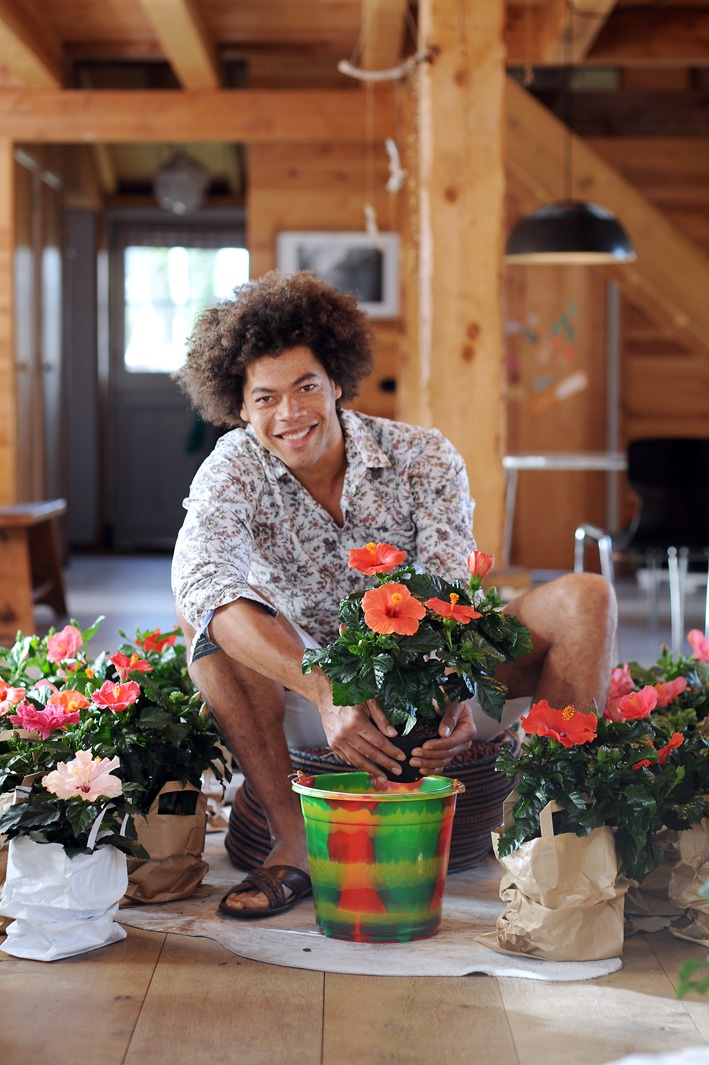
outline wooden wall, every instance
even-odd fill
[[[65,473],[63,444],[62,289],[63,233],[62,154],[47,146],[41,147],[21,147],[15,154],[13,178],[15,209],[13,242],[14,250],[14,379],[7,384],[17,397],[15,426],[11,447],[6,448],[2,476],[4,502],[57,498],[63,494]]]
[[[364,144],[315,143],[311,144],[251,145],[247,151],[248,190],[247,197],[247,237],[251,258],[251,274],[256,278],[276,266],[276,237],[280,231],[365,231],[364,204],[371,198],[376,209],[380,231],[398,231],[400,206],[396,197],[386,193],[387,163],[383,145],[369,148]],[[397,320],[371,320],[375,340],[376,370],[363,385],[360,395],[351,406],[377,416],[396,417],[396,394],[391,388],[398,376],[401,323]]]

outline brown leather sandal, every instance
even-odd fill
[[[240,919],[255,919],[264,918],[287,911],[299,901],[312,893],[311,877],[300,869],[286,865],[268,867],[263,867],[250,871],[241,883],[228,891],[221,900],[218,907],[220,913],[231,918]],[[226,904],[230,896],[255,891],[259,891],[266,895],[269,905],[266,907],[237,909]],[[293,894],[286,898],[284,887],[289,889]]]

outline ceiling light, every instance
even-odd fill
[[[199,162],[184,152],[178,152],[155,172],[153,182],[153,190],[160,207],[179,215],[188,214],[196,210],[203,204],[211,179],[209,171]]]

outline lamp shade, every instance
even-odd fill
[[[211,181],[210,173],[200,162],[183,152],[179,152],[154,173],[153,190],[160,207],[180,215],[188,214],[198,209],[202,204]]]
[[[505,260],[512,263],[584,263],[589,264],[635,261],[636,252],[625,230],[611,212],[593,203],[566,200],[545,206],[520,220],[511,232],[507,242]]]

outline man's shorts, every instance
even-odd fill
[[[284,730],[288,748],[299,749],[310,747],[327,746],[327,740],[320,715],[315,705],[297,693],[285,689],[285,707]],[[215,611],[209,611],[192,644],[190,663],[222,650],[213,640],[208,629]],[[288,619],[291,625],[303,642],[305,648],[316,648],[320,645],[299,626]]]

